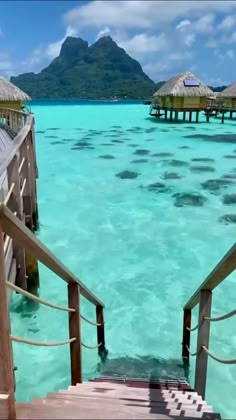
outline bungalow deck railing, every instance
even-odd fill
[[[4,395],[8,398],[9,404],[9,418],[14,419],[15,415],[14,384],[14,366],[12,348],[12,341],[38,346],[56,346],[70,344],[71,385],[75,385],[82,382],[82,346],[91,349],[98,349],[98,353],[102,358],[106,353],[105,344],[104,321],[104,306],[102,302],[80,281],[78,277],[68,270],[53,254],[25,225],[7,206],[2,203],[0,206],[0,294],[1,298],[0,313],[0,394]],[[64,307],[44,300],[22,289],[7,281],[3,267],[5,263],[4,244],[4,234],[9,236],[12,240],[17,242],[21,247],[26,249],[31,253],[41,262],[68,284],[68,307]],[[6,288],[9,288],[37,302],[58,310],[68,312],[69,318],[69,337],[61,341],[51,342],[41,342],[16,336],[11,334]],[[97,327],[97,345],[91,346],[81,341],[81,319],[82,319]],[[80,295],[85,298],[96,307],[96,322],[89,320],[81,314]],[[1,400],[0,402],[0,412],[1,410]],[[12,263],[16,264],[15,259]]]
[[[8,126],[17,133],[21,130],[26,123],[26,121],[31,119],[32,118],[32,114],[27,113],[12,109],[8,109],[2,108],[0,106],[0,123]]]
[[[195,292],[184,306],[183,325],[182,355],[184,364],[189,366],[189,359],[190,355],[196,357],[195,372],[195,383],[194,388],[204,399],[205,395],[207,376],[207,372],[208,356],[218,362],[226,364],[236,364],[236,359],[225,360],[217,356],[209,350],[210,326],[211,322],[216,322],[225,320],[235,315],[236,315],[236,310],[231,311],[218,317],[211,317],[212,294],[213,290],[225,280],[236,268],[236,242],[229,251],[217,265],[202,284]],[[190,353],[190,337],[192,331],[197,331],[197,348],[195,353]],[[193,308],[197,305],[199,305],[198,323],[195,327],[191,328],[191,315]]]

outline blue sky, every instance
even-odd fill
[[[31,71],[38,72],[51,62],[59,53],[61,44],[68,35],[79,36],[86,40],[91,44],[97,40],[100,36],[108,34],[133,57],[140,62],[145,72],[155,81],[165,80],[177,72],[190,70],[207,83],[215,85],[228,84],[236,80],[236,1],[188,1],[151,1],[147,0],[139,1],[132,0],[80,1],[48,1],[44,0],[38,1],[31,0],[25,1],[16,0],[14,1],[0,1],[0,74],[8,77]]]

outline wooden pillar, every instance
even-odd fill
[[[233,117],[233,111],[230,111],[230,119],[234,118]]]
[[[14,386],[13,359],[12,349],[12,345],[10,337],[10,327],[9,312],[7,302],[6,284],[5,269],[4,246],[3,241],[3,233],[1,221],[0,217],[0,294],[1,298],[0,313],[0,378],[0,394],[5,394],[7,399],[3,402],[2,400],[0,403],[0,410],[4,403],[4,419],[15,419],[16,417],[15,409]]]
[[[192,111],[190,111],[189,114],[189,122],[192,122]]]
[[[185,122],[186,118],[186,111],[183,111],[183,119]]]
[[[168,118],[167,113],[167,109],[165,109],[164,112],[164,118],[166,122]]]
[[[199,121],[199,111],[197,111],[196,114],[196,123],[200,122]]]
[[[25,214],[25,218],[26,226],[31,230],[33,230],[32,213],[31,187],[30,179],[31,173],[30,175],[29,159],[27,145],[26,141],[24,141],[20,151],[20,164],[23,163],[23,164],[20,175],[20,178],[22,185],[25,181],[25,186],[22,199],[23,199],[23,213]]]
[[[82,358],[81,335],[81,331],[80,308],[80,286],[76,283],[68,283],[68,306],[75,309],[75,312],[69,312],[69,337],[72,338],[76,337],[76,341],[70,343],[70,351],[71,373],[71,384],[74,385],[78,383],[82,383]]]
[[[209,118],[210,116],[209,112],[206,112],[206,121],[209,122]]]
[[[226,113],[222,112],[222,117],[221,122],[223,125],[224,122],[225,114]]]
[[[17,211],[17,217],[21,220],[23,220],[23,201],[21,198],[20,190],[19,167],[18,156],[15,156],[12,160],[7,169],[8,179],[8,184],[10,189],[11,184],[13,183],[15,184],[13,192],[8,202],[8,206],[13,213]],[[13,241],[13,255],[16,260],[17,272],[16,281],[16,285],[24,289],[27,289],[26,279],[25,258],[24,249],[15,241]]]
[[[32,217],[34,230],[37,230],[38,226],[38,207],[37,202],[36,181],[36,177],[37,173],[36,168],[36,164],[34,154],[33,134],[30,131],[27,141],[28,160],[29,166],[29,170],[30,180],[29,178],[31,195],[32,209]]]
[[[207,373],[208,355],[202,348],[203,344],[207,349],[209,346],[210,321],[204,319],[204,317],[211,317],[211,312],[212,292],[208,290],[201,290],[200,293],[199,309],[198,326],[197,349],[196,363],[195,370],[195,390],[204,400],[205,396]]]
[[[183,319],[183,329],[182,348],[182,353],[183,363],[189,365],[189,352],[188,348],[190,348],[190,340],[191,332],[188,330],[191,329],[191,311],[190,309],[186,309],[184,310]]]
[[[175,115],[174,118],[177,122],[178,120],[178,111],[175,111]]]
[[[99,346],[98,349],[98,353],[101,358],[102,361],[104,362],[106,359],[108,352],[106,348],[105,347],[105,331],[104,324],[103,307],[101,306],[97,306],[96,309],[96,316],[97,324],[99,324],[97,327],[97,342]]]
[[[174,111],[170,110],[170,122],[172,122],[173,118],[173,112]]]

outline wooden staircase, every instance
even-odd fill
[[[190,387],[185,381],[159,381],[151,383],[143,380],[137,380],[115,379],[111,377],[101,377],[88,382],[71,386],[66,390],[61,390],[56,393],[48,393],[46,398],[38,398],[29,403],[16,403],[16,419],[112,419],[191,419],[195,418],[206,419],[221,419],[219,414],[213,413],[213,409],[195,392]]]

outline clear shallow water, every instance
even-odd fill
[[[38,201],[41,227],[38,236],[105,303],[106,341],[110,357],[123,356],[135,357],[140,356],[158,357],[164,359],[167,365],[181,356],[182,306],[235,240],[236,225],[225,225],[218,222],[219,216],[236,212],[235,206],[223,204],[222,197],[226,192],[215,195],[201,187],[201,183],[209,179],[220,177],[236,168],[236,159],[225,159],[224,155],[235,154],[236,144],[212,142],[184,136],[200,133],[212,135],[236,132],[236,122],[226,121],[224,125],[214,120],[209,124],[167,124],[148,117],[148,107],[140,104],[102,104],[58,105],[33,105],[36,121],[36,138],[39,173],[38,188]],[[67,347],[49,348],[38,348],[14,343],[18,401],[44,395],[48,392],[67,387],[70,381],[69,352]],[[39,340],[55,341],[67,338],[68,332],[67,314],[44,307],[27,306],[17,295],[12,302],[12,330],[15,334]],[[207,399],[224,418],[232,418],[235,413],[236,366],[224,366],[210,360],[207,391]],[[210,346],[213,352],[223,358],[235,358],[236,334],[234,319],[212,325]],[[67,305],[67,286],[45,268],[40,266],[41,278],[40,296],[63,305]],[[213,316],[235,309],[235,275],[231,277],[213,293]],[[175,207],[173,194],[181,192],[200,192],[207,200],[202,207]],[[98,361],[96,351],[85,350],[83,354],[84,379],[95,375]],[[152,153],[169,152],[175,156],[166,159],[178,159],[187,162],[187,167],[171,167],[160,157],[153,157]],[[82,323],[83,341],[92,345],[97,341],[94,327]],[[163,193],[149,192],[146,186],[157,181],[165,183],[169,190]],[[138,171],[139,175],[136,179],[120,179],[114,175],[124,170]],[[195,173],[188,168],[194,165],[214,166],[215,172]],[[84,315],[94,319],[96,310],[83,300],[82,305]],[[164,180],[160,177],[167,171],[177,173],[183,177],[176,180]],[[72,149],[79,140],[89,142],[95,149]],[[190,160],[197,157],[215,158],[215,163],[194,163]],[[134,154],[136,149],[147,149],[149,154],[142,156]],[[103,159],[98,157],[110,153],[115,159]],[[130,163],[136,159],[148,159],[147,163]],[[194,359],[191,365],[191,383],[194,377]],[[227,192],[235,192],[235,185],[227,187]],[[192,351],[195,351],[195,336],[193,332]],[[225,391],[222,399],[222,383]],[[198,319],[196,312],[193,323]]]

